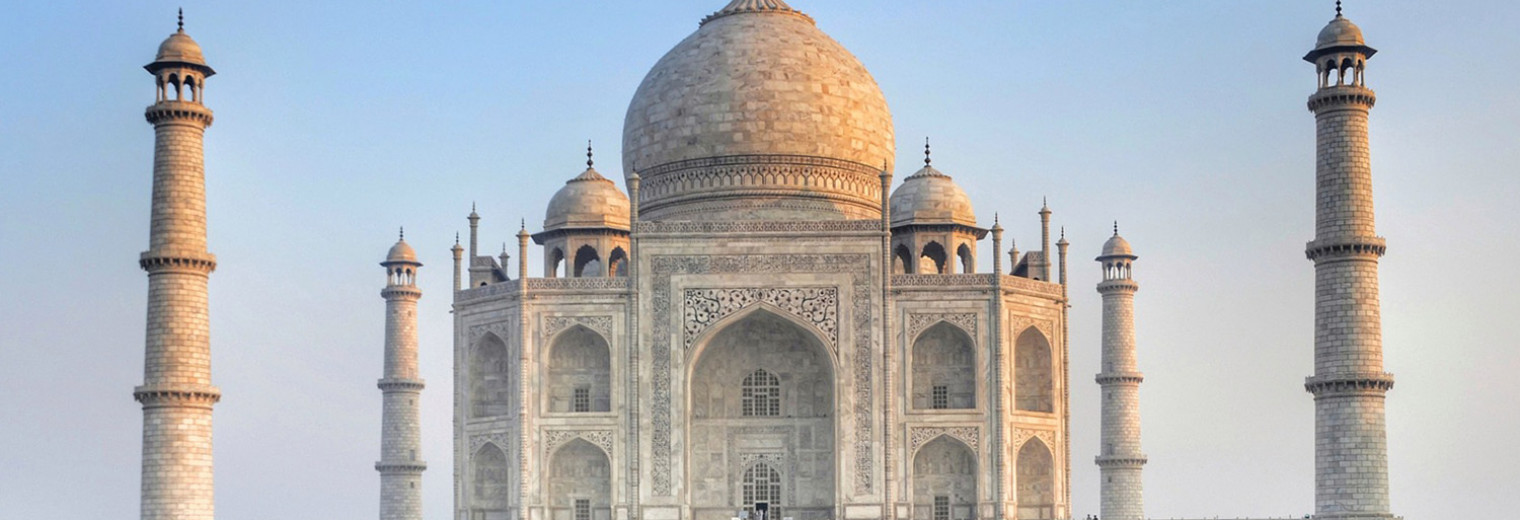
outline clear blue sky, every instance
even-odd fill
[[[986,226],[996,211],[1022,250],[1038,242],[1036,208],[1046,195],[1073,244],[1072,386],[1074,514],[1096,513],[1098,299],[1096,253],[1115,218],[1138,251],[1139,308],[1147,509],[1152,516],[1301,515],[1312,511],[1312,401],[1301,385],[1312,370],[1312,267],[1301,251],[1312,235],[1313,120],[1304,103],[1315,82],[1312,67],[1299,60],[1333,12],[1330,0],[1019,1],[893,2],[794,0],[871,69],[894,111],[901,165],[917,165],[923,135],[935,139],[935,164],[968,189]],[[206,137],[211,249],[221,260],[211,282],[215,379],[226,395],[216,410],[217,511],[223,520],[369,518],[377,512],[382,314],[380,259],[403,224],[425,262],[422,313],[427,516],[443,520],[451,507],[449,248],[473,200],[479,203],[487,245],[510,240],[521,217],[536,227],[550,194],[581,169],[585,139],[597,142],[600,171],[616,179],[623,112],[642,74],[723,0],[661,2],[188,2],[187,26],[217,70],[205,97],[218,118]],[[131,518],[137,507],[141,412],[130,393],[141,379],[146,283],[135,256],[146,247],[153,133],[141,115],[153,96],[151,77],[140,68],[173,28],[176,3],[158,2],[13,2],[0,24],[0,254],[11,263],[0,288],[0,518]],[[1352,0],[1346,10],[1381,52],[1369,63],[1368,82],[1380,95],[1371,126],[1379,229],[1391,243],[1382,271],[1387,366],[1399,377],[1388,403],[1393,507],[1409,519],[1512,517],[1520,471],[1520,357],[1514,320],[1520,313],[1520,239],[1520,100],[1514,93],[1520,59],[1520,3],[1497,1]]]

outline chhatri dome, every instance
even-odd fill
[[[657,62],[641,83],[626,113],[623,142],[625,172],[640,174],[640,218],[652,220],[820,220],[881,218],[880,170],[891,167],[894,151],[893,125],[885,98],[868,71],[850,52],[819,29],[813,19],[780,0],[736,0],[702,20],[698,28]]]
[[[591,228],[612,228],[629,230],[630,201],[616,186],[614,182],[604,177],[594,169],[590,148],[588,145],[586,170],[570,180],[551,198],[545,216],[544,231],[564,229]]]
[[[928,146],[926,142],[924,167],[906,179],[891,195],[890,204],[892,223],[894,227],[910,224],[959,224],[972,227],[976,226],[975,213],[969,197],[951,178],[933,167]]]

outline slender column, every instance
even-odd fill
[[[1102,393],[1101,447],[1096,462],[1100,469],[1101,487],[1100,518],[1107,520],[1144,520],[1142,470],[1147,460],[1140,447],[1139,386],[1144,379],[1137,366],[1133,318],[1134,295],[1140,286],[1131,278],[1131,264],[1136,258],[1117,232],[1104,247],[1103,255],[1098,258],[1103,267],[1104,279],[1097,286],[1103,302],[1102,343],[1102,370],[1096,378]]]
[[[212,111],[188,98],[170,100],[167,92],[144,114],[155,130],[155,140],[149,249],[140,255],[139,266],[149,274],[145,346],[144,382],[133,393],[143,410],[140,515],[143,520],[210,520],[214,518],[212,407],[222,396],[211,380],[208,298],[207,283],[217,261],[206,249],[206,226],[203,135],[212,122]],[[214,73],[200,55],[200,48],[185,32],[182,28],[163,43],[156,61],[145,68],[165,84],[168,77],[199,79],[195,90],[204,89],[204,79]]]
[[[427,464],[420,458],[420,424],[418,400],[425,385],[419,375],[418,362],[417,302],[422,294],[416,285],[417,268],[421,267],[407,244],[402,240],[393,247],[387,261],[381,264],[387,268],[388,284],[380,293],[386,302],[386,326],[383,376],[377,383],[382,392],[383,410],[381,444],[381,460],[374,465],[381,476],[380,520],[420,520],[422,516],[420,480]]]
[[[1315,374],[1306,380],[1306,389],[1314,395],[1316,412],[1316,519],[1391,519],[1388,489],[1385,396],[1395,383],[1392,375],[1383,371],[1378,263],[1387,246],[1375,232],[1367,118],[1376,98],[1359,75],[1365,63],[1376,51],[1363,43],[1360,29],[1337,13],[1305,60],[1315,64],[1322,75],[1337,72],[1340,80],[1332,84],[1324,80],[1307,105],[1316,116],[1317,150],[1316,175],[1317,198],[1316,235],[1305,251],[1315,266]]]
[[[1041,219],[1041,242],[1042,246],[1041,251],[1042,257],[1039,278],[1043,281],[1051,282],[1050,275],[1051,271],[1050,228],[1050,219],[1052,212],[1049,208],[1047,201],[1042,200],[1042,207],[1039,212]],[[1030,266],[1032,272],[1034,266]]]

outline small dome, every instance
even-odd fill
[[[385,263],[405,263],[420,264],[417,260],[414,249],[402,239],[397,242],[388,252]]]
[[[1104,257],[1119,256],[1136,258],[1130,245],[1123,237],[1119,236],[1116,232],[1103,246],[1100,258]]]
[[[589,166],[584,172],[568,181],[550,200],[544,223],[545,231],[569,228],[612,228],[630,230],[629,220],[631,205],[628,197],[619,190],[614,182],[602,176]]]
[[[893,192],[890,199],[892,226],[914,224],[959,224],[974,227],[976,223],[975,214],[969,196],[948,176],[927,164],[922,169],[906,179],[904,183]]]
[[[1319,33],[1315,49],[1321,49],[1339,46],[1363,46],[1365,43],[1362,32],[1357,26],[1348,19],[1338,15]]]
[[[207,65],[200,46],[181,28],[161,43],[154,62],[178,62],[204,66]]]

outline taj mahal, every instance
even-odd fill
[[[924,145],[922,164],[894,165],[898,144],[887,100],[866,67],[804,12],[781,0],[734,0],[707,15],[649,71],[629,102],[623,128],[620,180],[602,175],[588,146],[586,168],[553,193],[542,221],[521,224],[514,258],[480,249],[481,215],[468,214],[469,233],[453,246],[453,387],[423,382],[418,374],[417,279],[424,267],[404,236],[384,256],[385,362],[378,385],[384,414],[378,470],[382,520],[421,519],[421,478],[453,479],[454,520],[724,520],[744,516],[794,520],[1072,519],[1072,464],[1100,467],[1102,520],[1147,519],[1143,504],[1139,353],[1133,318],[1140,258],[1116,227],[1098,251],[1072,251],[1050,208],[1008,208],[1003,214],[1039,217],[1040,237],[1006,237],[1000,221],[978,221],[970,199]],[[1390,519],[1383,402],[1394,381],[1383,369],[1376,270],[1385,245],[1374,229],[1367,119],[1376,98],[1362,74],[1374,51],[1339,8],[1303,58],[1317,77],[1307,102],[1317,124],[1317,220],[1306,253],[1316,272],[1315,343],[1297,351],[1316,360],[1305,385],[1316,406],[1315,519]],[[222,394],[211,382],[206,285],[217,259],[207,251],[202,137],[214,118],[201,93],[216,71],[181,25],[147,66],[158,95],[145,114],[156,135],[150,245],[139,259],[149,284],[145,379],[133,394],[143,407],[142,519],[207,520],[214,518],[211,448],[212,410]],[[1068,292],[1094,289],[1102,295],[1102,367],[1071,366],[1068,360]],[[453,460],[421,461],[418,395],[434,391],[453,394]],[[1101,444],[1096,460],[1071,460],[1071,414],[1101,415]],[[1071,410],[1068,391],[1080,383],[1102,388],[1101,410]],[[1101,269],[1098,287],[1068,287],[1068,269]],[[991,241],[992,258],[978,258],[981,241]],[[529,277],[529,263],[541,263],[543,277]]]

